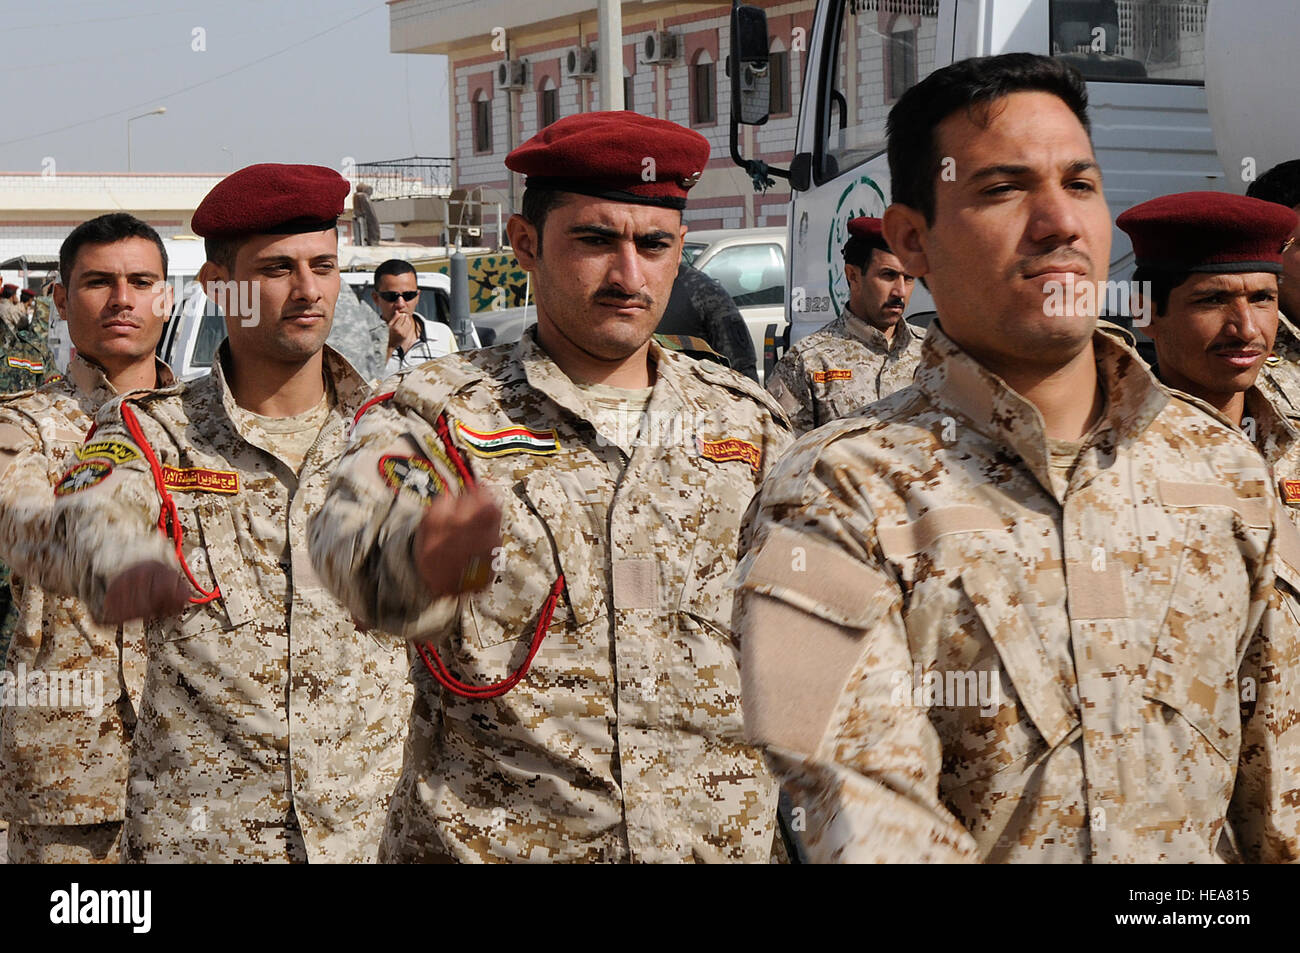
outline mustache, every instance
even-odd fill
[[[885,301],[884,306],[887,307],[903,307],[905,304],[904,299],[897,297],[892,297]]]
[[[1086,271],[1092,271],[1091,257],[1078,249],[1066,247],[1055,249],[1020,259],[1015,266],[1015,272],[1020,275],[1033,274],[1052,266],[1080,266]]]
[[[630,294],[612,286],[602,286],[593,296],[592,301],[597,302],[617,302],[624,305],[634,304],[647,309],[653,306],[654,300],[648,295],[637,293]]]

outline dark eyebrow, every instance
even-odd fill
[[[272,256],[264,257],[254,259],[253,266],[263,266],[271,264],[287,264],[292,265],[296,259],[287,255]],[[323,253],[312,256],[306,260],[313,261],[319,261],[324,259],[335,260],[339,257],[335,251],[328,253]]]
[[[609,239],[616,239],[622,236],[622,232],[608,227],[591,224],[580,224],[571,227],[567,233],[571,235],[592,235]],[[663,230],[656,230],[651,232],[634,236],[634,240],[639,242],[662,241],[673,237],[673,233]]]
[[[111,279],[117,276],[118,272],[113,272],[97,270],[88,270],[81,273],[80,278],[83,280],[90,278],[107,278]],[[158,273],[150,270],[144,270],[127,273],[128,280],[139,277],[151,279],[156,281],[161,279],[162,276]]]
[[[1027,166],[1011,164],[996,164],[981,168],[971,175],[970,180],[974,181],[999,176],[1021,176],[1033,174],[1034,170]],[[1068,164],[1065,169],[1065,173],[1076,175],[1085,172],[1099,169],[1098,164],[1092,159],[1076,159]]]

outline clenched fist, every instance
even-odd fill
[[[154,559],[135,564],[117,574],[108,584],[103,605],[102,618],[97,621],[115,624],[137,619],[157,619],[178,614],[189,605],[190,586],[175,566]]]
[[[473,486],[460,496],[442,495],[428,507],[416,532],[413,547],[418,574],[437,598],[485,588],[491,578],[490,567],[494,552],[501,544],[501,509],[486,489]]]

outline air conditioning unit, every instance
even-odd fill
[[[680,39],[678,35],[664,31],[656,31],[646,35],[643,41],[642,50],[642,62],[649,64],[669,64],[678,58],[680,49]]]
[[[499,63],[497,69],[497,84],[498,88],[509,90],[525,89],[527,82],[527,72],[528,62],[525,58],[518,60],[506,60]]]
[[[592,77],[596,76],[596,50],[590,47],[573,47],[568,51],[565,60],[566,75],[571,78]]]

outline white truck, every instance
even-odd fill
[[[1215,190],[1243,193],[1252,179],[1278,163],[1300,157],[1300,60],[1293,47],[1300,30],[1300,3],[1291,0],[837,0],[818,0],[811,32],[778,38],[784,50],[806,57],[793,156],[786,169],[740,153],[739,125],[764,125],[768,114],[769,31],[763,9],[736,4],[732,16],[732,158],[756,178],[785,177],[791,185],[787,265],[789,340],[797,340],[840,314],[849,293],[838,251],[847,239],[846,222],[857,215],[880,215],[891,197],[884,131],[888,111],[903,91],[936,69],[967,57],[1018,51],[1060,56],[1078,67],[1088,82],[1093,139],[1113,216],[1149,198],[1180,191]],[[1134,263],[1126,234],[1114,230],[1110,278],[1128,279]],[[908,313],[924,320],[934,305],[919,282]]]

